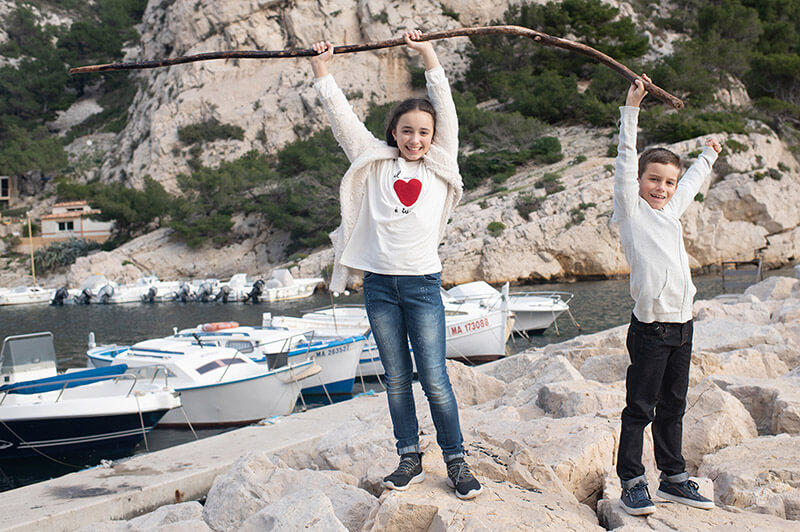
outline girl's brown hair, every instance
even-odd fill
[[[396,106],[389,115],[389,119],[387,123],[386,132],[386,140],[387,144],[393,147],[398,147],[392,132],[396,129],[400,117],[406,113],[415,110],[419,110],[427,113],[431,115],[433,119],[435,133],[436,119],[436,113],[434,108],[429,100],[421,98],[411,98],[403,101]]]

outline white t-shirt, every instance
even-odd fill
[[[376,167],[367,180],[364,198],[353,233],[342,255],[341,263],[348,267],[385,275],[419,275],[437,273],[442,269],[438,254],[441,215],[447,193],[447,184],[427,170],[421,161],[408,162],[401,157],[394,160],[385,160],[374,163]]]

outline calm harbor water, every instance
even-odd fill
[[[41,306],[0,307],[0,335],[5,336],[50,330],[54,335],[59,369],[87,366],[86,350],[89,332],[94,332],[98,344],[129,344],[149,338],[171,335],[174,327],[181,329],[207,322],[234,321],[244,325],[261,325],[263,312],[270,312],[274,315],[298,315],[311,309],[338,304],[364,302],[360,292],[332,300],[329,293],[323,292],[306,299],[288,302],[252,304],[182,303],[103,305],[70,305],[61,307]],[[629,294],[629,283],[626,279],[533,285],[513,288],[535,291],[556,291],[573,293],[574,297],[569,304],[574,321],[564,313],[558,320],[558,335],[552,326],[543,334],[525,338],[515,337],[509,341],[509,353],[520,352],[532,346],[541,346],[569,339],[577,335],[596,332],[628,322],[633,304]],[[57,465],[46,461],[40,464],[0,464],[0,491],[40,481],[98,463],[102,457],[91,457],[82,464]],[[195,439],[189,430],[155,429],[148,438],[149,450],[156,450]],[[694,276],[698,292],[696,299],[708,299],[722,293],[722,282],[718,275]],[[198,431],[200,437],[218,434],[220,429]],[[766,275],[793,275],[791,270],[777,270]],[[377,382],[368,382],[368,388],[380,389]],[[146,452],[145,444],[141,444],[136,452]]]

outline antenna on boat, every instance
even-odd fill
[[[35,265],[34,259],[32,237],[32,233],[30,215],[30,210],[26,214],[29,236],[29,245],[31,262],[31,266],[33,281],[33,285],[36,286]]]

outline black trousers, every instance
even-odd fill
[[[685,323],[642,323],[632,315],[626,342],[631,362],[626,376],[626,406],[623,410],[619,450],[617,460],[617,474],[623,482],[644,475],[645,471],[642,461],[643,443],[643,431],[648,424],[652,423],[655,460],[660,471],[668,476],[685,472],[685,461],[682,455],[682,423],[685,410],[691,356],[693,325],[691,320]]]

